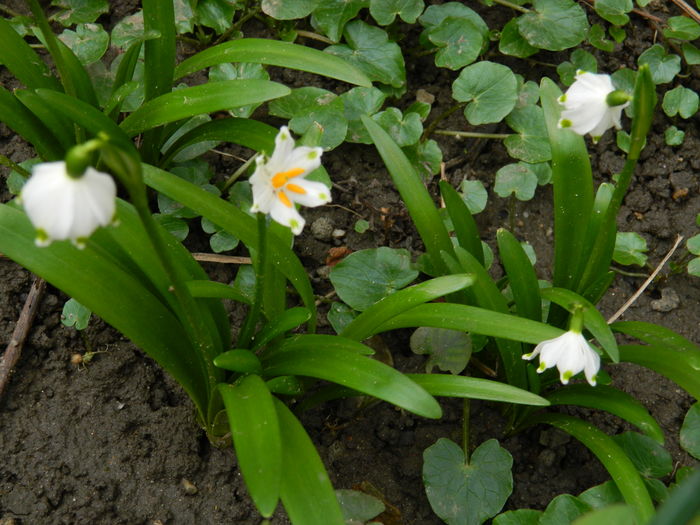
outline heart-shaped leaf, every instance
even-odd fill
[[[481,61],[463,69],[452,85],[452,96],[459,102],[470,102],[465,109],[465,115],[468,121],[474,125],[486,123],[498,122],[511,112],[515,106],[518,96],[518,83],[514,74],[507,66],[487,61]]]
[[[570,48],[579,44],[585,39],[588,28],[588,23],[586,15],[582,7],[571,0],[533,0],[533,7],[534,11],[524,14],[517,19],[518,28],[521,35],[526,39],[528,43],[537,48],[553,51],[558,51]]]
[[[684,450],[697,459],[700,459],[700,404],[696,403],[690,409],[687,413],[683,422],[680,433],[680,443]]]
[[[662,84],[671,82],[676,75],[680,72],[681,66],[681,61],[679,56],[674,54],[667,54],[663,46],[659,44],[655,44],[642,53],[638,58],[638,65],[648,64],[650,68],[654,84]]]
[[[425,366],[426,373],[430,373],[436,365],[440,370],[458,374],[462,372],[466,366],[472,353],[471,337],[466,333],[461,331],[431,327],[419,327],[412,335],[410,339],[410,348],[415,353],[429,356]]]

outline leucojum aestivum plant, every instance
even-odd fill
[[[311,21],[332,41],[327,53],[282,41],[245,38],[225,41],[240,28],[219,23],[201,9],[194,18],[221,35],[220,42],[176,64],[176,40],[183,22],[170,2],[146,0],[140,13],[143,29],[119,38],[124,51],[110,66],[112,83],[107,86],[85,63],[92,60],[55,36],[37,0],[30,0],[33,32],[50,55],[55,75],[11,23],[0,17],[0,61],[24,87],[11,91],[0,87],[0,120],[36,148],[32,171],[6,160],[16,175],[28,178],[15,201],[0,206],[0,251],[47,280],[121,331],[177,380],[192,400],[200,423],[214,444],[232,443],[251,498],[265,520],[271,517],[280,503],[296,525],[333,525],[346,523],[323,463],[289,402],[299,400],[296,411],[329,399],[357,395],[372,396],[429,419],[442,415],[434,396],[464,398],[462,447],[442,438],[425,452],[424,479],[432,508],[446,523],[481,523],[499,513],[512,488],[511,456],[493,439],[472,450],[469,440],[469,398],[506,402],[511,431],[542,422],[569,432],[592,450],[615,480],[591,496],[552,501],[552,505],[588,511],[594,498],[603,508],[588,517],[598,523],[679,523],[675,510],[691,511],[697,473],[674,492],[655,518],[649,487],[659,492],[658,479],[639,476],[638,456],[658,456],[663,436],[658,424],[634,398],[609,386],[605,366],[627,361],[649,367],[672,379],[695,397],[700,396],[699,351],[692,343],[664,328],[640,322],[607,323],[595,307],[610,285],[617,216],[649,128],[655,103],[655,91],[648,66],[640,66],[632,92],[616,89],[608,76],[571,71],[572,87],[563,95],[551,80],[529,86],[500,64],[483,61],[470,65],[488,45],[489,28],[471,8],[452,2],[428,7],[419,19],[440,67],[462,70],[453,90],[471,124],[506,120],[516,133],[503,140],[511,155],[539,170],[551,160],[555,215],[555,252],[552,282],[540,283],[525,250],[511,232],[501,229],[496,237],[505,277],[495,281],[488,272],[488,258],[469,208],[454,188],[442,181],[439,187],[449,221],[444,221],[418,174],[434,174],[435,141],[418,141],[431,104],[419,100],[404,113],[394,107],[378,112],[385,100],[405,88],[404,58],[385,32],[360,20],[338,22],[336,13],[319,5]],[[381,291],[336,326],[340,335],[316,335],[316,300],[305,268],[290,246],[305,226],[303,206],[319,206],[331,201],[330,180],[322,165],[323,152],[345,140],[376,144],[427,248],[420,265],[426,280],[388,295]],[[457,333],[499,366],[498,381],[455,373],[403,374],[370,356],[374,351],[362,342],[375,333],[416,326],[415,344]],[[252,291],[211,281],[178,239],[179,218],[199,215],[228,243],[241,241],[253,260]],[[568,35],[537,32],[538,17],[523,7],[517,30],[502,28],[502,52],[523,58],[538,48],[556,51],[579,44],[587,28],[578,12],[568,12]],[[625,166],[614,181],[595,188],[583,134],[598,139],[610,127],[621,127],[621,112],[628,104],[633,114]],[[199,156],[221,142],[240,144],[257,152],[219,188],[197,173]],[[583,420],[535,407],[569,404],[605,410],[628,421],[643,433],[610,437]],[[263,65],[300,69],[353,86],[342,97],[310,85],[293,90],[264,76]],[[340,263],[330,275],[338,291],[366,286],[355,273],[343,274],[361,252]],[[263,3],[263,10],[284,21],[309,15],[300,2]],[[221,198],[249,166],[250,199],[243,207]],[[261,103],[290,123],[279,130],[249,117]],[[539,511],[519,510],[496,517],[494,523],[539,523]],[[243,324],[232,328],[221,299],[237,301],[248,309]],[[392,24],[397,13],[376,1],[368,3],[371,16],[381,25]],[[484,107],[471,103],[483,96],[483,77],[507,91]],[[420,1],[395,8],[406,23],[415,23],[423,8]],[[157,192],[159,209],[178,208],[179,217],[152,214],[152,192]],[[191,86],[179,81],[209,68],[208,82]],[[565,2],[540,2],[534,7],[553,17]],[[542,104],[515,107],[520,87],[528,101],[536,91]],[[644,344],[617,345],[614,332],[637,338]],[[209,32],[195,29],[199,42],[209,43]],[[519,135],[540,137],[531,148]],[[297,306],[288,308],[288,283]],[[543,113],[546,131],[536,128]],[[581,372],[586,383],[571,382]],[[259,14],[254,7],[242,20]],[[379,247],[376,257],[392,252]]]

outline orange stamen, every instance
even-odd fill
[[[285,191],[282,191],[278,193],[278,197],[281,202],[286,206],[291,208],[292,207],[292,203],[288,196],[283,192]]]
[[[278,189],[286,184],[289,179],[296,177],[304,173],[304,169],[300,168],[295,168],[283,172],[279,172],[272,177],[272,184],[274,189]]]
[[[286,189],[292,192],[303,195],[307,193],[307,191],[302,187],[298,185],[289,183],[291,184],[287,184]]]

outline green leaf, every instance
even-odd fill
[[[66,28],[76,24],[91,23],[95,21],[101,15],[109,12],[109,2],[106,0],[52,0],[51,6],[57,7],[63,10],[52,16]]]
[[[444,371],[448,371],[454,374],[459,374],[465,369],[472,353],[470,336],[462,331],[449,330],[429,327],[420,327],[414,331],[410,339],[410,349],[416,354],[429,356],[425,365],[426,373],[430,373],[435,366]]]
[[[479,213],[485,209],[488,197],[488,194],[482,182],[478,180],[471,180],[463,179],[461,187],[462,193],[462,197],[471,214],[475,214]]]
[[[700,404],[695,403],[688,411],[684,419],[680,432],[680,443],[682,448],[696,459],[700,459]]]
[[[597,0],[595,4],[595,10],[598,15],[612,24],[619,26],[626,25],[629,21],[629,16],[626,14],[633,10],[634,5],[632,0]]]
[[[634,432],[625,432],[612,437],[616,442],[626,453],[642,476],[649,478],[659,478],[668,475],[673,469],[673,461],[669,452],[658,442],[647,436]]]
[[[252,351],[245,349],[234,349],[218,355],[214,360],[215,366],[231,371],[243,374],[262,374],[262,365],[258,357]]]
[[[345,329],[357,316],[357,312],[345,304],[337,302],[333,302],[327,314],[328,321],[337,334],[341,334]]]
[[[567,86],[571,85],[574,82],[577,71],[581,70],[592,73],[597,73],[597,62],[595,57],[590,53],[581,48],[579,48],[571,52],[570,61],[562,62],[557,68],[557,72],[559,75],[562,83]]]
[[[340,299],[356,310],[364,311],[378,301],[411,283],[418,275],[418,271],[412,267],[410,255],[407,250],[392,249],[387,247],[374,248],[355,252],[346,257],[331,269],[330,279]]]
[[[679,334],[665,327],[651,323],[639,321],[619,321],[612,324],[611,327],[614,331],[634,337],[654,346],[667,348],[673,351],[679,352],[688,356],[696,354],[700,355],[700,347]],[[697,362],[692,365],[696,366]]]
[[[670,146],[677,146],[681,145],[684,141],[685,135],[684,131],[679,129],[675,126],[669,126],[664,132],[664,136],[666,144]]]
[[[61,316],[61,323],[65,326],[71,327],[72,325],[77,330],[82,330],[87,328],[92,312],[92,311],[74,299],[69,299],[64,305]]]
[[[428,180],[440,172],[440,166],[443,160],[442,151],[436,141],[431,138],[426,141],[422,141],[409,147],[404,147],[403,150],[409,160],[416,168],[422,178]],[[411,115],[418,115],[412,112]]]
[[[424,6],[423,0],[370,0],[370,14],[379,25],[385,26],[393,23],[397,15],[405,22],[410,24],[414,24],[419,15],[423,12]]]
[[[520,16],[517,20],[518,28],[521,35],[534,47],[551,51],[559,51],[576,46],[585,39],[588,28],[587,17],[582,7],[570,0],[533,0],[533,7],[534,11]]]
[[[360,20],[355,20],[346,25],[344,35],[347,45],[343,44],[332,45],[326,48],[326,52],[341,58],[364,73],[369,79],[400,88],[404,86],[406,81],[406,75],[404,62],[400,47],[394,42],[390,42],[385,31],[377,27],[371,26]]]
[[[488,26],[477,12],[461,3],[452,1],[437,5],[430,5],[420,17],[419,21],[422,26],[429,30],[442,24],[448,18],[455,18],[468,20],[476,26],[484,38],[488,37],[489,30]]]
[[[515,108],[506,118],[507,123],[516,133],[507,137],[504,142],[510,156],[528,163],[539,163],[551,160],[551,151],[542,109],[538,106],[528,105],[521,108]]]
[[[286,332],[298,327],[309,320],[311,316],[311,312],[307,308],[299,307],[295,307],[286,310],[276,318],[271,320],[261,328],[255,336],[251,349],[255,351],[263,347],[271,341]]]
[[[473,125],[500,121],[514,108],[517,101],[517,79],[510,69],[503,65],[487,61],[481,61],[463,69],[452,85],[452,94],[456,101],[469,102],[465,110],[465,115],[468,121]]]
[[[251,63],[243,63],[231,64],[226,63],[213,66],[209,71],[209,77],[210,81],[221,81],[237,79],[250,79],[269,80],[269,75],[265,69],[261,64]],[[251,105],[233,108],[228,111],[232,116],[242,118],[247,118],[251,116],[253,112],[260,104]]]
[[[637,60],[639,65],[648,64],[650,68],[652,77],[654,84],[662,84],[671,82],[676,75],[680,72],[681,66],[681,61],[679,56],[674,54],[667,54],[663,46],[659,44],[654,44],[640,55]]]
[[[460,247],[466,250],[482,265],[484,264],[484,255],[478,229],[466,202],[452,187],[447,181],[439,181],[440,193],[445,203],[445,207],[452,222],[457,239]]]
[[[512,457],[509,452],[500,446],[497,440],[491,439],[483,443],[472,453],[471,458],[467,461],[461,448],[453,442],[441,437],[437,442],[424,450],[423,478],[428,499],[434,512],[449,525],[482,523],[499,512],[512,492],[513,482],[511,471]]]
[[[289,89],[284,85],[262,80],[247,79],[216,82],[182,89],[163,95],[147,102],[140,108],[127,117],[120,126],[130,137],[163,124],[204,113],[209,113],[224,109],[252,104],[280,97],[289,93]]]
[[[520,33],[518,26],[517,19],[513,18],[508,21],[502,29],[498,47],[500,52],[504,54],[521,58],[526,58],[538,52],[538,49],[527,42]]]
[[[222,63],[237,62],[259,63],[301,70],[325,76],[350,83],[367,87],[371,87],[371,82],[364,73],[346,62],[321,51],[291,43],[268,39],[260,39],[246,38],[227,42],[210,47],[183,61],[175,68],[175,80],[208,67]]]
[[[529,168],[527,163],[519,162],[520,163],[507,165],[499,169],[496,174],[494,190],[500,197],[507,198],[512,194],[521,201],[526,201],[532,199],[537,185],[537,177],[533,171]]]
[[[497,240],[502,263],[505,269],[514,299],[518,316],[537,321],[542,320],[542,312],[541,299],[537,277],[535,273],[534,268],[521,244],[517,240],[513,234],[502,228],[497,231]]]
[[[693,259],[688,263],[687,270],[689,274],[698,277],[700,277],[700,257]]]
[[[435,59],[436,66],[457,70],[475,61],[483,49],[486,37],[480,32],[480,28],[467,18],[458,18],[448,17],[438,25],[426,30],[425,35],[438,49]]]
[[[700,234],[698,234],[688,239],[686,245],[689,252],[695,255],[700,255]]]
[[[342,510],[343,516],[347,523],[355,524],[356,523],[364,523],[381,514],[386,508],[382,501],[366,493],[357,490],[345,489],[337,489],[335,492]]]
[[[237,6],[229,0],[199,0],[196,4],[195,11],[197,24],[212,28],[218,34],[224,34],[231,26],[234,14]]]
[[[43,61],[37,54],[12,27],[4,18],[0,17],[0,62],[21,82],[28,88],[33,89],[42,88],[60,90],[60,84]],[[3,121],[5,116],[3,113]]]
[[[423,131],[422,123],[418,114],[412,112],[402,116],[402,112],[397,108],[391,107],[386,110],[372,116],[372,119],[380,125],[390,136],[398,146],[402,147],[416,144],[419,140]]]
[[[672,525],[684,523],[692,523],[697,516],[697,513],[700,508],[700,499],[696,496],[700,490],[700,471],[695,471],[692,475],[684,480],[676,489],[672,491],[669,497],[659,508],[654,518],[649,521],[649,525]]]
[[[346,23],[355,18],[362,7],[369,7],[370,0],[325,0],[319,4],[312,14],[311,21],[313,27],[325,33],[328,38],[334,42],[339,41]]]
[[[373,143],[361,120],[361,116],[371,116],[381,109],[386,96],[381,90],[374,88],[356,87],[344,93],[340,97],[343,101],[345,118],[348,123],[348,129],[346,141],[368,144]]]
[[[519,509],[514,511],[508,511],[495,517],[492,523],[494,525],[539,525],[539,521],[542,511],[529,509]]]
[[[567,494],[561,494],[552,499],[543,513],[540,519],[539,525],[557,525],[570,524],[576,519],[583,515],[591,509],[590,505],[571,495]]]
[[[615,45],[613,41],[606,39],[605,29],[599,24],[593,24],[590,28],[588,35],[588,40],[590,44],[596,48],[609,53],[613,52]]]
[[[578,498],[588,504],[594,509],[604,508],[617,503],[621,503],[624,501],[615,482],[611,480],[609,480],[593,487],[579,494]]]
[[[103,56],[107,49],[109,44],[109,35],[99,24],[79,24],[74,30],[64,30],[58,38],[72,50],[83,65],[88,65],[97,61]]]
[[[700,49],[693,45],[687,42],[684,42],[681,47],[684,59],[685,59],[688,65],[695,65],[700,64]]]
[[[441,374],[406,374],[409,378],[421,386],[433,396],[477,399],[510,403],[524,404],[536,406],[548,406],[548,401],[541,397],[526,390],[515,387],[502,382],[459,375]]]
[[[693,20],[685,16],[674,16],[667,19],[668,28],[663,30],[663,33],[666,38],[671,38],[690,41],[700,38],[700,24]]]
[[[334,336],[337,347],[329,346],[322,338],[316,343],[311,336],[296,338],[300,348],[274,352],[263,359],[265,376],[295,375],[312,377],[336,383],[388,402],[421,416],[434,419],[441,416],[440,406],[427,392],[400,372],[378,361],[357,353],[354,350],[342,347],[343,339],[338,336]],[[359,345],[355,341],[345,340],[354,345]]]
[[[205,280],[186,281],[185,283],[191,295],[196,298],[225,298],[246,304],[251,304],[251,299],[232,286],[213,281]]]
[[[679,86],[666,92],[663,99],[662,107],[665,112],[670,118],[678,114],[683,118],[687,119],[693,116],[697,112],[700,98],[696,92],[682,86]]]
[[[624,265],[630,265],[634,264],[642,267],[646,265],[647,257],[644,252],[648,250],[646,241],[642,236],[635,232],[617,232],[613,260],[618,263]]]
[[[278,20],[288,20],[304,18],[310,14],[321,2],[321,0],[296,0],[292,1],[272,0],[262,0],[261,5],[262,11],[267,15]]]
[[[327,473],[313,443],[299,421],[281,401],[274,399],[282,445],[282,477],[280,491],[281,498],[288,516],[293,523],[302,523],[306,525],[345,525],[342,513]]]

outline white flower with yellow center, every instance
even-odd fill
[[[538,344],[532,353],[524,354],[521,358],[530,360],[540,355],[540,364],[536,372],[540,373],[554,366],[558,368],[560,375],[560,379],[563,384],[568,384],[570,378],[583,371],[588,382],[592,386],[596,386],[596,375],[600,367],[600,358],[598,354],[588,343],[581,333],[574,330],[570,330],[556,338],[543,341]]]
[[[603,74],[595,74],[579,70],[576,75],[574,83],[570,86],[566,93],[559,98],[559,102],[564,106],[558,124],[560,128],[568,128],[580,135],[591,134],[593,141],[597,142],[606,130],[612,127],[621,129],[621,112],[629,103],[631,96],[623,91],[616,90],[609,75]]]
[[[253,196],[252,212],[261,212],[269,215],[277,222],[289,227],[295,235],[300,234],[306,222],[296,209],[295,204],[313,207],[322,205],[331,201],[330,191],[323,183],[306,180],[305,176],[320,166],[323,148],[302,146],[296,147],[287,127],[282,127],[276,137],[274,152],[268,160],[261,155],[256,158],[256,170],[250,178]]]
[[[86,239],[99,227],[108,225],[114,221],[116,205],[116,186],[111,176],[88,167],[82,175],[75,177],[68,174],[65,161],[38,164],[33,167],[31,176],[21,190],[20,199],[29,218],[37,231],[36,245],[47,246],[53,241],[70,240],[79,248],[84,248]]]

